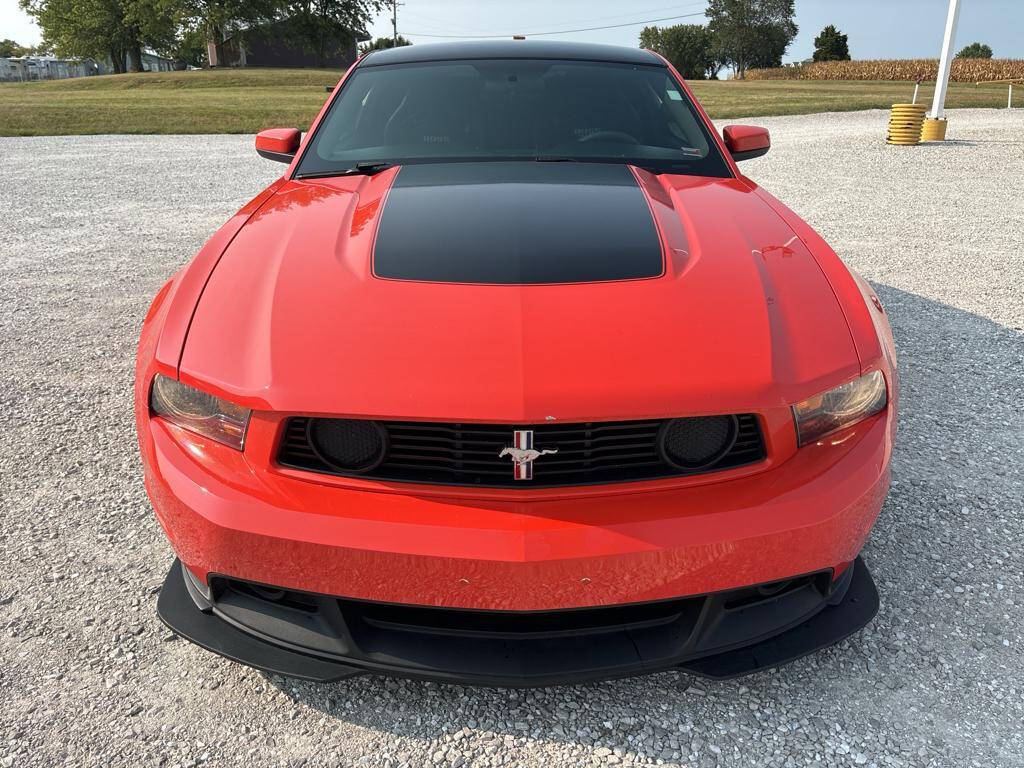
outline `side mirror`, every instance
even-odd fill
[[[770,135],[768,130],[762,127],[742,125],[730,125],[723,128],[723,136],[725,143],[735,161],[741,161],[766,155],[770,147]]]
[[[276,128],[264,130],[258,133],[255,139],[255,147],[257,152],[261,157],[279,162],[290,163],[293,159],[299,147],[301,134],[299,130],[292,128]]]

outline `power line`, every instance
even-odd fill
[[[407,16],[413,16],[413,22],[417,23],[418,21],[444,28],[452,28],[464,30],[471,30],[472,26],[453,21],[447,21],[434,17],[425,15],[417,11],[413,11],[406,8],[404,12]]]
[[[575,23],[583,23],[587,24],[643,14],[653,13],[671,10],[675,11],[698,6],[706,6],[709,0],[698,0],[697,2],[675,3],[671,5],[652,8],[646,8],[641,10],[635,9],[629,12],[607,15],[579,20]],[[436,17],[426,15],[418,10],[414,11],[406,9],[405,13],[418,18],[434,26],[447,27],[455,27],[456,31],[471,30],[472,27],[463,23],[443,20]],[[491,35],[490,31],[474,35],[467,35],[467,37],[481,37]],[[415,33],[419,36],[443,36],[432,33]],[[505,34],[495,34],[494,37],[505,37]]]
[[[534,37],[603,30],[678,19],[706,15],[703,11],[698,12],[679,15],[618,24],[563,30],[541,32],[525,33],[525,37]],[[463,35],[447,35],[420,33],[404,31],[404,35],[433,38],[459,39],[509,38],[511,34]]]
[[[671,10],[676,11],[697,6],[706,6],[708,0],[700,0],[699,2],[677,3],[667,6],[663,6],[655,8],[635,9],[634,11],[580,20],[578,23],[588,23],[597,22],[625,17]]]

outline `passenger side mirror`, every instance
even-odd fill
[[[290,163],[293,159],[299,147],[301,135],[299,130],[292,128],[276,128],[264,130],[258,133],[255,139],[255,147],[257,152],[261,157],[279,162]]]
[[[770,147],[770,135],[768,130],[762,127],[742,125],[730,125],[723,128],[723,136],[725,143],[735,161],[740,161],[762,156],[767,153]]]

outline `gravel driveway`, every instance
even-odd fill
[[[951,111],[950,143],[910,149],[884,146],[884,112],[764,119],[775,141],[769,156],[745,164],[746,172],[808,219],[853,266],[874,282],[895,324],[904,386],[893,488],[865,553],[881,592],[881,613],[867,629],[836,647],[772,672],[720,684],[673,673],[601,684],[525,691],[489,690],[363,677],[324,686],[261,675],[172,638],[155,617],[156,594],[172,557],[145,498],[135,444],[130,398],[135,340],[151,295],[224,219],[282,169],[255,156],[250,136],[0,138],[0,766],[384,765],[734,765],[1023,766],[1024,699],[1024,333],[1024,111]]]

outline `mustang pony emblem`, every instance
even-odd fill
[[[533,430],[514,430],[514,446],[504,448],[499,454],[499,458],[511,455],[514,465],[514,476],[516,480],[532,480],[532,462],[540,456],[557,453],[558,449],[548,449],[538,450],[533,448]]]

